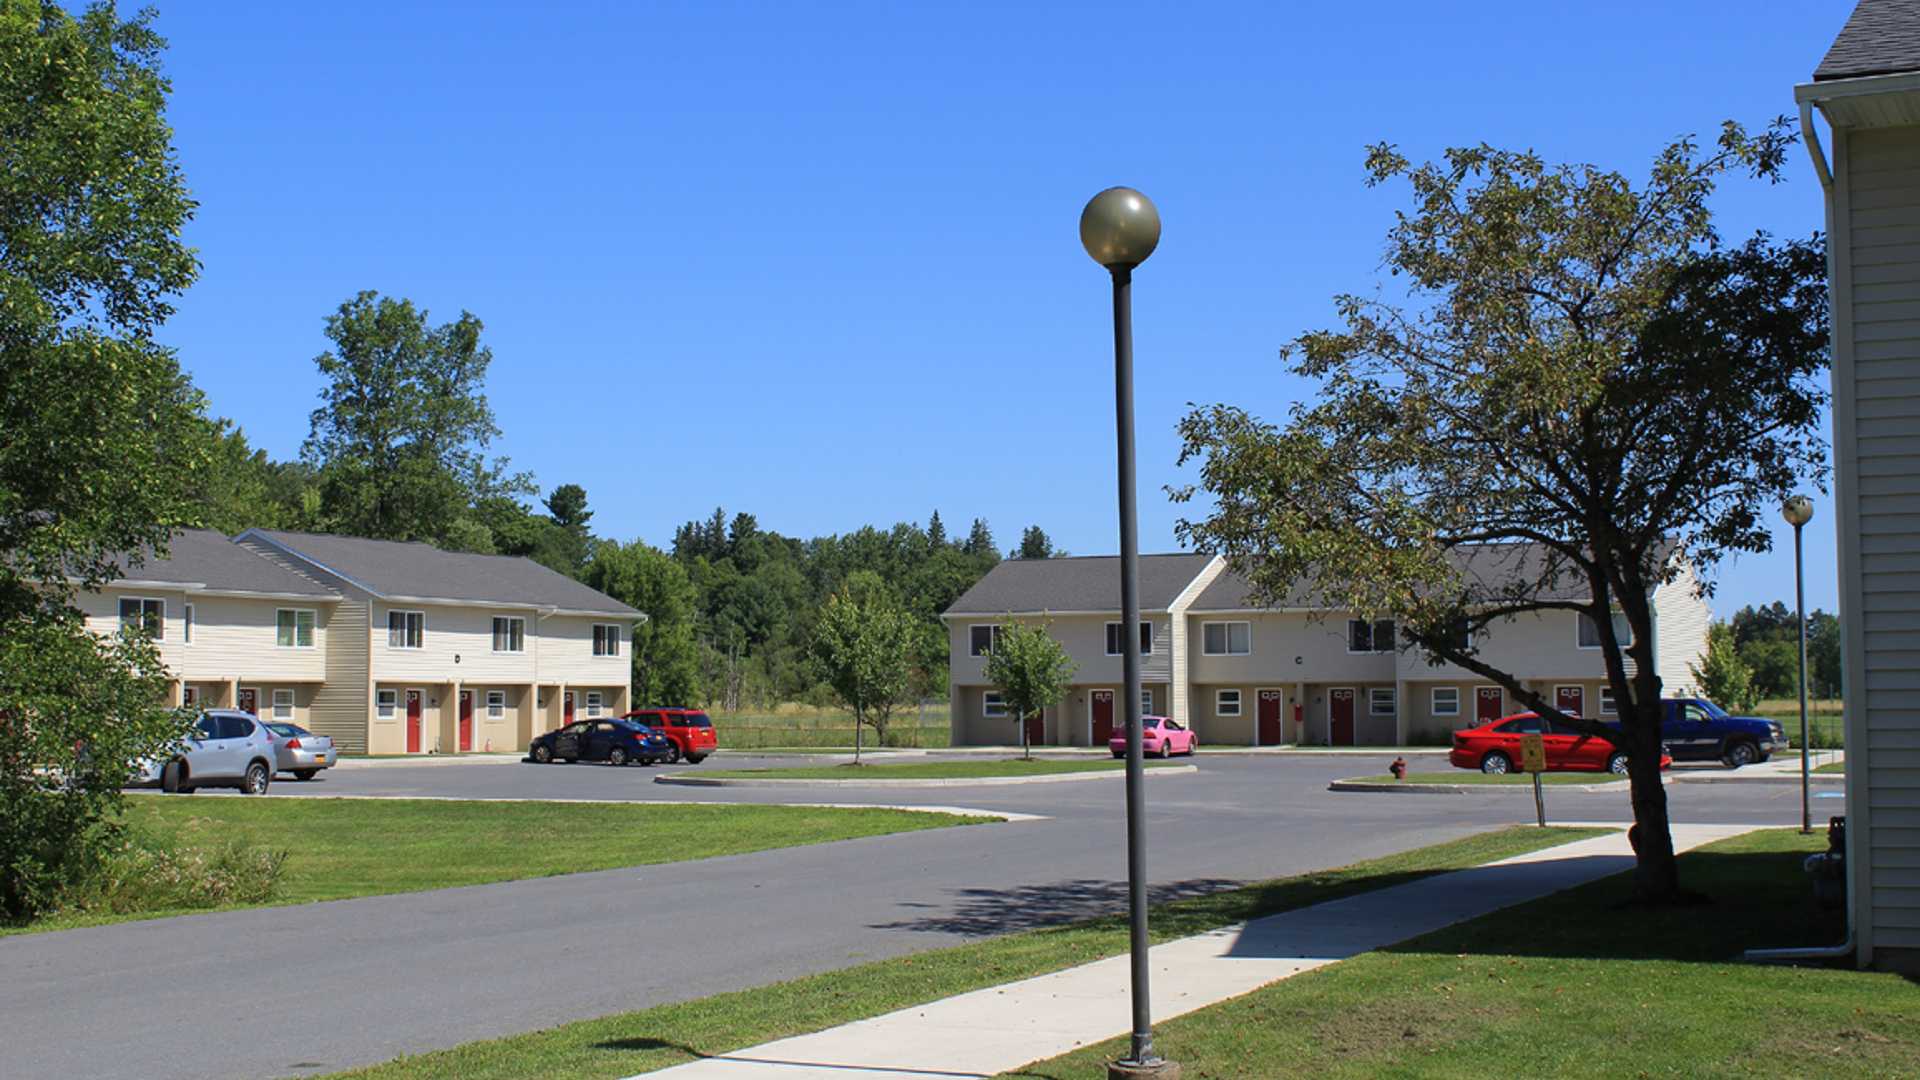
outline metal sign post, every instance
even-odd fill
[[[1526,734],[1521,736],[1520,746],[1522,758],[1521,769],[1531,775],[1536,807],[1537,822],[1540,827],[1546,827],[1541,775],[1545,770],[1544,737],[1539,734]]]

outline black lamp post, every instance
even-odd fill
[[[1812,501],[1804,495],[1793,495],[1783,502],[1782,515],[1794,530],[1796,600],[1796,619],[1798,630],[1799,694],[1803,834],[1812,832],[1810,805],[1810,773],[1807,686],[1807,650],[1802,557],[1802,529],[1811,520],[1814,510]]]
[[[1109,1080],[1178,1080],[1179,1066],[1161,1059],[1153,1050],[1148,975],[1148,936],[1146,899],[1144,775],[1141,718],[1141,681],[1138,648],[1134,642],[1139,621],[1138,562],[1130,287],[1132,270],[1150,256],[1159,241],[1161,225],[1155,205],[1139,191],[1116,186],[1097,194],[1084,208],[1080,221],[1081,242],[1089,255],[1111,273],[1113,291],[1122,623],[1127,647],[1123,648],[1124,715],[1127,735],[1126,789],[1132,1006],[1131,1049],[1128,1057],[1108,1065]]]

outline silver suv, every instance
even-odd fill
[[[166,792],[190,793],[198,787],[235,787],[245,794],[265,795],[275,768],[276,748],[268,728],[246,711],[224,709],[204,711],[185,740],[171,759],[142,762],[140,780],[145,785],[156,785]]]

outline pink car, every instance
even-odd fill
[[[1148,716],[1142,718],[1142,745],[1143,755],[1166,758],[1176,753],[1192,754],[1197,750],[1198,740],[1196,734],[1177,721],[1164,717]],[[1111,738],[1109,745],[1115,759],[1125,757],[1127,750],[1127,738],[1123,729]]]

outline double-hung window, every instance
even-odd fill
[[[314,648],[315,622],[315,611],[306,609],[278,609],[276,613],[276,646],[282,648]]]
[[[1348,623],[1348,653],[1384,653],[1394,651],[1395,623],[1392,619],[1369,620],[1351,619]]]
[[[1237,689],[1224,689],[1216,691],[1216,715],[1222,717],[1236,717],[1241,715],[1242,702],[1241,691]]]
[[[1369,689],[1369,715],[1378,717],[1397,715],[1397,691],[1392,687],[1377,687]]]
[[[1106,634],[1106,655],[1113,656],[1122,655],[1124,633],[1122,622],[1109,622],[1105,624]],[[1144,656],[1153,654],[1153,630],[1151,622],[1143,620],[1139,625],[1139,654]]]
[[[1460,691],[1458,687],[1433,687],[1431,695],[1431,711],[1434,716],[1454,717],[1460,715]]]
[[[193,643],[195,624],[195,604],[190,603],[183,605],[183,623],[182,630],[183,642],[189,645]]]
[[[1599,692],[1599,705],[1600,713],[1604,715],[1618,715],[1617,701],[1613,689],[1610,685],[1601,685]]]
[[[603,707],[603,698],[601,692],[595,691],[588,691],[585,696],[585,705],[586,715],[591,718],[596,718],[601,715]]]
[[[139,632],[156,641],[164,639],[165,600],[150,598],[124,597],[119,600],[119,620],[121,629]]]
[[[1206,622],[1202,624],[1203,655],[1247,655],[1251,653],[1250,634],[1250,623],[1245,621],[1227,622]]]
[[[1009,716],[1002,692],[997,691],[986,691],[982,697],[983,718],[1000,719]]]
[[[424,613],[417,611],[402,611],[397,610],[388,612],[388,647],[398,649],[421,649],[424,643]]]
[[[501,690],[488,690],[486,696],[486,707],[488,719],[499,719],[505,716],[506,697],[505,692]]]
[[[1584,612],[1577,613],[1578,633],[1578,647],[1584,649],[1597,649],[1602,647],[1601,638],[1598,623]],[[1615,640],[1624,648],[1632,644],[1631,629],[1623,612],[1616,611],[1611,614]]]
[[[389,689],[384,689],[376,691],[376,711],[379,719],[391,719],[395,716],[397,703],[397,691]]]
[[[620,655],[620,640],[627,633],[619,624],[595,624],[593,628],[593,655],[597,657],[616,657]]]
[[[272,693],[272,717],[276,720],[290,721],[294,718],[295,696],[293,689],[275,689]]]
[[[525,620],[521,617],[501,617],[497,616],[492,619],[492,651],[498,653],[524,653],[524,636]]]
[[[969,626],[969,654],[976,657],[989,655],[998,643],[1000,632],[1000,626],[992,624],[977,624]]]

